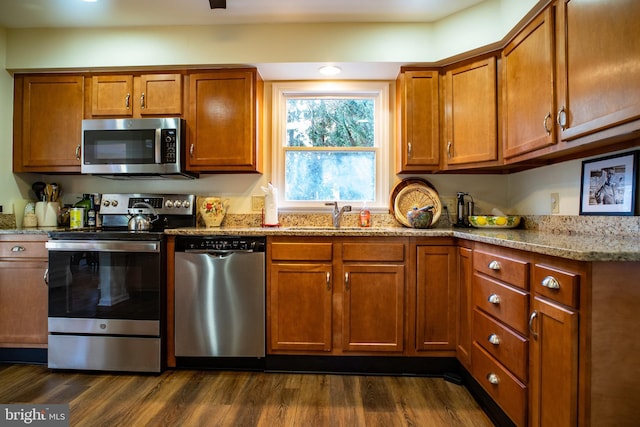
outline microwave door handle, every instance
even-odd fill
[[[157,127],[155,138],[156,142],[155,147],[155,163],[157,164],[161,164],[162,162],[162,147],[164,143],[165,142],[161,140],[161,129]]]

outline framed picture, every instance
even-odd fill
[[[581,215],[635,215],[638,151],[622,154],[584,161],[582,163],[581,199],[580,210]]]

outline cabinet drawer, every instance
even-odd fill
[[[48,258],[48,253],[44,241],[5,241],[0,243],[0,258]]]
[[[405,257],[405,246],[401,243],[344,243],[342,246],[342,257],[343,261],[378,261],[399,262],[403,262]]]
[[[271,244],[270,251],[271,251],[270,258],[273,260],[298,261],[332,261],[332,243],[326,242],[328,243],[286,242],[275,242]]]
[[[527,387],[514,377],[510,372],[497,362],[483,349],[475,342],[472,348],[472,375],[493,398],[496,402],[515,423],[520,426],[526,425],[526,415]]]
[[[515,288],[504,285],[499,282],[478,274],[474,272],[474,279],[472,292],[473,304],[501,321],[526,336],[527,335],[528,293]]]
[[[528,377],[527,373],[528,347],[528,340],[480,311],[474,309],[473,339],[521,380],[526,383]]]
[[[508,283],[526,290],[528,289],[529,262],[493,254],[479,250],[475,250],[473,256],[473,265],[475,270]]]
[[[542,295],[559,303],[576,308],[578,308],[579,294],[579,274],[558,269],[548,266],[538,264],[534,265],[533,282],[532,286],[535,293]]]

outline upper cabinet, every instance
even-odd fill
[[[156,115],[164,115],[169,116],[182,114],[182,74],[177,74],[109,75],[94,75],[91,79],[91,108],[90,112],[93,117],[105,116],[114,117],[138,117]]]
[[[466,168],[478,165],[497,164],[498,158],[498,119],[497,110],[498,102],[496,60],[495,55],[490,57],[447,70],[443,80],[444,92],[444,147],[443,166],[448,169],[461,168]]]
[[[555,117],[554,26],[553,8],[549,8],[539,15],[506,46],[502,53],[503,117],[502,124],[504,133],[503,150],[505,161],[522,160],[525,154],[527,159],[535,156],[534,151],[556,144],[554,121]]]
[[[13,172],[80,172],[80,150],[84,100],[84,77],[79,75],[48,75],[15,75],[14,80],[14,133]]]
[[[440,165],[439,140],[439,80],[438,71],[403,69],[398,77],[396,90],[397,97],[399,140],[397,157],[398,161],[396,173],[406,173],[425,172],[438,170]]]
[[[561,139],[566,142],[562,147],[568,149],[580,144],[594,142],[606,138],[623,136],[632,137],[631,133],[640,130],[640,67],[637,62],[640,57],[640,4],[637,0],[560,0],[557,7],[558,11],[557,37],[558,43],[558,119]]]
[[[189,151],[187,155],[187,169],[194,172],[260,172],[259,133],[261,129],[260,110],[263,84],[255,68],[248,69],[221,69],[195,73],[188,75],[188,100],[189,106],[187,117],[189,144]]]

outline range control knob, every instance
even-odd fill
[[[174,207],[179,208],[182,206],[182,201],[178,200],[177,199],[174,203]]]
[[[170,208],[174,207],[173,206],[173,201],[169,200],[168,199],[165,203],[165,207]]]
[[[113,200],[111,203],[112,206],[114,207],[118,206],[118,202],[117,200]]]
[[[184,208],[189,208],[190,206],[190,202],[187,200],[185,200],[182,205],[183,205]]]
[[[107,207],[111,205],[109,204],[111,204],[109,200],[104,200],[102,204],[103,204],[103,206]]]

